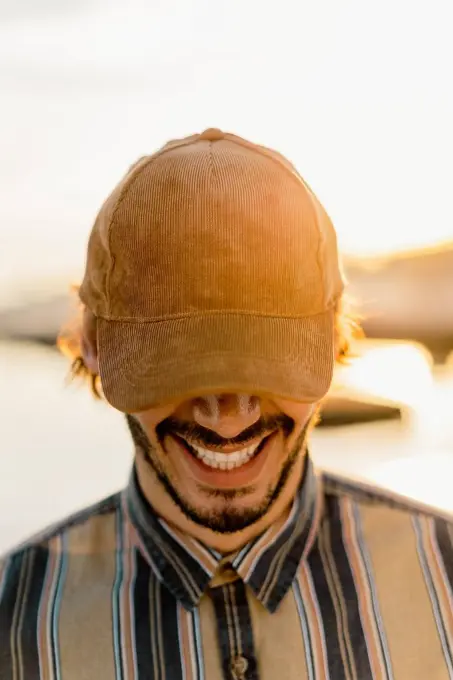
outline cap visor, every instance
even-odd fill
[[[324,313],[302,318],[275,317],[227,313],[195,315],[153,321],[129,322],[114,320],[98,319],[99,370],[104,396],[113,407],[125,413],[139,412],[156,405],[208,393],[235,392],[262,395],[272,395],[301,402],[315,402],[324,397],[331,385],[334,365],[334,310],[329,310]]]

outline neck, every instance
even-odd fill
[[[146,459],[146,455],[141,448],[137,448],[135,459],[138,480],[143,494],[156,513],[168,523],[184,533],[200,541],[211,548],[223,554],[235,552],[268,529],[273,523],[285,521],[300,483],[305,461],[305,457],[302,453],[297,460],[280,494],[264,516],[254,523],[240,531],[228,534],[215,532],[208,528],[198,524],[185,515],[176,503],[170,497],[151,466]]]

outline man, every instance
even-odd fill
[[[453,525],[447,518],[386,492],[317,472],[306,446],[321,403],[330,387],[335,361],[348,345],[341,330],[343,285],[334,230],[324,209],[291,164],[277,153],[212,128],[198,135],[170,143],[154,155],[138,161],[103,205],[90,237],[85,275],[79,293],[84,307],[81,331],[63,341],[74,356],[74,372],[89,375],[95,389],[126,417],[135,447],[134,465],[127,489],[58,524],[6,556],[0,567],[0,680],[127,680],[135,678],[150,680],[369,680],[443,680],[453,677]]]

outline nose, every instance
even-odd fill
[[[199,425],[212,430],[226,439],[235,437],[259,420],[261,414],[260,401],[258,397],[241,394],[223,394],[219,395],[209,395],[195,399],[193,403],[193,418]]]

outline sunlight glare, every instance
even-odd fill
[[[359,356],[351,360],[349,364],[339,369],[336,378],[336,383],[354,391],[396,403],[401,403],[415,410],[419,409],[421,404],[425,402],[433,387],[432,360],[430,355],[425,348],[415,343],[388,341],[367,341],[361,346]]]

